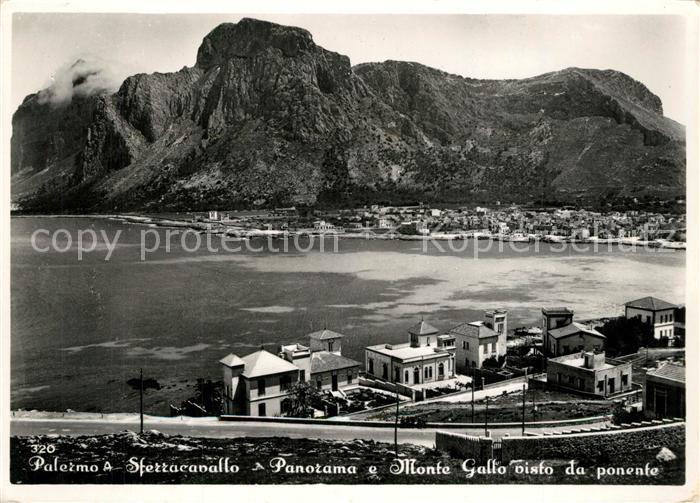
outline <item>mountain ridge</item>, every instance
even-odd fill
[[[455,75],[414,62],[389,61],[351,65],[348,57],[317,46],[307,30],[247,18],[217,26],[202,40],[194,66],[169,73],[136,74],[125,79],[116,92],[73,97],[71,103],[58,106],[41,102],[39,93],[28,96],[13,115],[12,158],[12,198],[26,211],[175,210],[302,204],[340,206],[372,202],[431,201],[451,202],[530,201],[586,202],[627,197],[671,198],[685,193],[685,132],[683,126],[663,116],[662,101],[639,82],[618,71],[569,68],[525,79],[483,80]]]

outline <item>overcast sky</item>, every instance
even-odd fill
[[[688,113],[684,64],[686,45],[685,20],[678,16],[600,16],[408,15],[250,15],[246,16],[303,27],[311,32],[317,44],[348,56],[353,64],[391,59],[414,61],[452,73],[475,78],[523,78],[573,66],[619,70],[642,82],[653,92],[661,97],[666,115],[687,125]],[[242,15],[46,14],[15,14],[13,18],[12,104],[15,109],[25,96],[47,86],[58,68],[85,55],[106,60],[120,78],[139,72],[174,71],[194,63],[198,46],[205,35],[221,22],[236,22]]]

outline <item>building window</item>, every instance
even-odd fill
[[[316,386],[318,390],[322,389],[322,379],[320,378],[318,378],[316,382]]]
[[[442,378],[444,375],[444,363],[440,362],[438,366],[438,376]]]
[[[599,392],[603,392],[604,390],[604,380],[599,380],[597,384],[597,388]]]
[[[334,351],[333,346],[334,348],[334,342],[335,341],[332,340],[328,341],[328,350],[329,352],[333,352]]]
[[[353,382],[353,373],[352,371],[348,371],[347,376],[347,383],[349,384]]]
[[[258,396],[262,396],[266,394],[266,386],[265,379],[258,379]]]
[[[424,377],[426,380],[429,376],[429,367],[425,367],[424,370]]]
[[[370,374],[374,374],[374,362],[372,358],[369,358],[368,361],[368,371]]]
[[[382,366],[382,377],[383,379],[387,379],[388,377],[388,367],[387,363],[383,363]]]
[[[304,382],[305,380],[306,382],[305,375],[305,371],[306,370],[302,369],[300,371],[300,381]]]
[[[409,382],[409,371],[407,370],[405,370],[404,375],[404,381],[407,385]]]
[[[623,386],[626,386],[628,383],[628,375],[624,374],[623,373],[621,380]]]
[[[468,349],[468,343],[467,345],[466,341],[462,341],[462,345],[463,349]]]
[[[289,375],[282,375],[280,379],[280,387],[282,391],[289,389],[291,385],[291,376]]]
[[[266,416],[266,405],[265,403],[262,403],[258,404],[258,416]]]

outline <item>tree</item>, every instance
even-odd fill
[[[287,415],[291,417],[304,418],[313,416],[313,409],[312,404],[320,400],[320,394],[318,390],[308,382],[300,381],[293,384],[289,390],[288,397],[284,399],[282,403],[283,409],[287,411]]]
[[[493,356],[488,358],[483,361],[482,366],[486,368],[496,369],[500,369],[503,365],[505,361],[505,355],[501,355],[497,358]]]
[[[223,382],[221,381],[214,382],[209,380],[198,378],[195,388],[195,393],[194,402],[203,407],[210,415],[220,415],[223,407],[223,399],[222,394]]]
[[[638,352],[640,347],[648,346],[654,344],[653,329],[651,325],[642,321],[637,318],[626,318],[625,316],[608,320],[603,326],[598,329],[602,334],[606,336],[605,347],[606,353],[610,356],[616,356],[629,354]]]

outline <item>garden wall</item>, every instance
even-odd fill
[[[648,427],[600,432],[562,435],[529,437],[506,437],[502,438],[501,460],[504,464],[515,459],[565,459],[569,458],[592,459],[608,456],[624,455],[641,447],[652,448],[665,446],[671,449],[682,448],[685,444],[685,423],[675,423]]]

